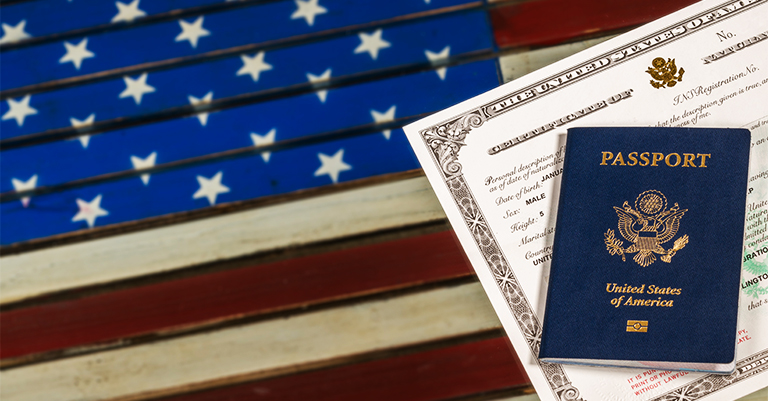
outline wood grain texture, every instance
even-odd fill
[[[127,338],[158,332],[167,334],[181,329],[314,304],[453,278],[470,276],[472,271],[452,232],[446,231],[427,235],[232,270],[223,271],[100,294],[83,298],[9,311],[0,313],[0,331],[2,359],[17,358],[30,354],[108,342],[125,343]]]
[[[352,355],[499,328],[500,324],[478,282],[316,312],[115,350],[17,368],[0,372],[0,397],[5,401],[72,400],[136,400],[206,388],[219,384],[242,382],[332,365]]]
[[[166,401],[210,401],[261,400],[302,401],[306,400],[325,401],[355,401],[359,400],[376,401],[416,401],[439,400],[508,389],[529,385],[529,380],[520,367],[517,358],[503,337],[485,340],[414,354],[260,381],[168,398]],[[526,401],[517,396],[513,401]]]
[[[0,135],[2,146],[9,146],[7,139],[28,136],[38,137],[71,127],[70,117],[82,119],[93,113],[98,125],[128,123],[143,118],[156,119],[165,114],[193,113],[186,95],[202,98],[207,92],[213,92],[212,108],[231,107],[233,103],[248,101],[249,98],[258,98],[258,94],[295,91],[297,85],[308,83],[307,72],[318,76],[332,68],[332,77],[336,83],[357,75],[373,75],[368,79],[375,80],[375,72],[403,70],[418,63],[429,68],[429,61],[424,53],[425,48],[437,52],[443,47],[433,48],[450,43],[453,57],[483,50],[490,51],[493,46],[493,38],[485,13],[481,9],[415,21],[382,29],[382,37],[393,44],[374,61],[352,52],[360,41],[357,35],[349,35],[321,40],[294,46],[256,50],[193,64],[170,65],[161,71],[149,71],[145,82],[157,90],[142,97],[140,106],[131,100],[117,99],[125,87],[124,76],[133,78],[147,72],[144,68],[132,73],[123,73],[106,80],[33,94],[29,104],[39,112],[19,126],[14,122],[0,121],[3,131]],[[42,59],[42,55],[34,56],[22,56],[24,63],[7,58],[4,65],[37,79],[42,74],[29,71],[34,68],[53,73],[63,68],[49,68],[55,61]],[[271,69],[262,72],[257,80],[248,75],[235,75],[243,65],[242,57],[252,57],[259,52]],[[0,70],[0,74],[8,84],[21,81],[14,78],[13,72]],[[92,62],[112,60],[106,57],[94,57]],[[249,24],[257,24],[243,15],[240,20]],[[144,54],[139,49],[135,49],[131,54]],[[6,106],[0,103],[0,112],[4,112]],[[116,43],[103,46],[120,47]]]
[[[124,176],[118,180],[108,179],[41,196],[32,195],[28,207],[22,202],[12,201],[0,203],[0,239],[5,246],[69,233],[90,231],[89,225],[112,225],[207,208],[213,204],[230,203],[289,193],[346,181],[400,172],[419,167],[402,131],[369,126],[362,133],[354,131],[346,137],[330,137],[332,133],[369,124],[389,109],[388,116],[408,117],[434,111],[497,85],[496,64],[492,59],[451,67],[444,82],[433,70],[397,77],[390,80],[371,82],[328,93],[327,103],[323,103],[313,94],[258,104],[256,108],[246,107],[211,114],[206,126],[190,118],[142,126],[137,136],[118,131],[113,135],[101,135],[91,138],[89,148],[84,151],[77,142],[59,142],[51,158],[38,154],[30,159],[18,153],[29,149],[16,149],[4,157],[10,178],[21,180],[37,177],[39,184],[81,178],[90,174],[130,168],[135,160],[150,157],[161,165],[213,152],[236,148],[253,150],[253,138],[268,136],[277,141],[309,135],[302,140],[305,145],[261,155],[242,153],[237,158],[226,156],[194,161],[172,170],[146,175],[145,180]],[[79,211],[77,199],[90,200],[97,197],[108,214],[102,214],[98,221],[72,221]],[[206,198],[197,193],[201,178],[217,177],[227,189],[220,195]],[[322,174],[322,155],[344,158],[344,171],[339,174]],[[416,98],[403,96],[409,90],[423,91],[426,95]],[[34,160],[57,160],[56,168]],[[302,110],[302,118],[296,119],[296,110]],[[468,80],[472,84],[458,85]]]
[[[88,49],[98,56],[87,60],[78,68],[55,68],[66,41],[50,42],[4,51],[5,64],[0,67],[0,71],[8,80],[0,95],[3,99],[21,94],[78,84],[110,77],[198,62],[244,52],[252,52],[342,36],[357,30],[373,30],[384,25],[400,23],[405,20],[427,18],[461,9],[483,7],[481,2],[469,0],[445,0],[437,4],[404,0],[392,0],[372,6],[368,3],[352,0],[323,0],[323,7],[330,12],[318,14],[311,25],[302,18],[290,18],[298,7],[294,1],[266,1],[228,10],[200,14],[196,13],[179,20],[161,20],[146,24],[135,24],[125,29],[103,31],[88,35]],[[189,40],[174,41],[181,31],[180,21],[191,23],[203,16],[202,27],[211,34],[200,37],[194,47]],[[87,37],[78,35],[70,38],[69,42],[74,45]],[[35,16],[25,17],[31,21]],[[253,29],[256,25],[263,29]]]
[[[327,91],[321,101],[309,83],[277,91],[265,90],[255,92],[265,95],[259,102],[205,113],[205,126],[193,117],[193,106],[172,118],[157,122],[158,113],[142,114],[148,110],[95,98],[93,102],[112,109],[113,122],[103,122],[115,129],[90,136],[87,150],[78,141],[56,140],[32,146],[4,150],[0,166],[8,177],[25,177],[31,174],[40,175],[40,186],[51,187],[101,175],[134,170],[129,157],[151,151],[157,154],[156,167],[165,164],[185,161],[199,165],[205,159],[209,163],[233,157],[232,151],[254,147],[250,133],[262,135],[274,130],[274,145],[291,141],[285,150],[367,133],[380,132],[384,129],[398,128],[406,123],[498,85],[499,81],[492,73],[496,67],[493,61],[476,63],[468,62],[447,69],[444,81],[433,71],[409,71],[396,68],[392,76],[369,76],[366,83],[366,73],[346,82],[348,77],[334,77],[341,81],[350,84]],[[71,106],[71,95],[57,99],[49,98],[45,105],[59,115],[45,115],[42,106],[36,116],[47,122],[58,121],[69,126],[66,115],[88,115],[89,105]],[[371,110],[384,112],[393,106],[397,109],[390,122],[402,121],[394,128],[375,127]],[[194,74],[175,82],[175,86],[183,86],[185,81],[194,81],[207,89],[193,90],[189,92],[203,94],[213,88],[215,79],[205,72],[208,82]],[[189,101],[177,92],[166,91],[166,96],[173,99],[154,103],[158,107],[176,106]],[[0,183],[0,192],[14,191],[11,181]],[[409,90],[425,94],[415,100],[401,94]],[[221,79],[242,91],[250,91],[252,87]],[[314,124],[296,122],[296,110],[301,110],[303,119]],[[423,49],[419,47],[419,57],[428,65]],[[81,86],[79,96],[86,96],[90,91]],[[67,107],[84,107],[81,111],[68,112]],[[140,125],[127,128],[123,127],[134,120]],[[475,80],[472,85],[456,86],[471,79]],[[231,102],[225,98],[212,100],[224,104]],[[397,155],[412,157],[410,153],[400,150]],[[6,202],[8,193],[2,193],[0,201]],[[225,95],[221,89],[219,84],[215,95]],[[264,162],[264,168],[271,167],[272,163]],[[491,75],[482,80],[477,75]],[[71,133],[79,134],[79,130],[71,129]],[[292,157],[289,150],[284,158]],[[168,108],[158,112],[165,115]],[[148,99],[144,103],[154,104]]]
[[[129,23],[125,21],[117,23],[111,23],[111,19],[117,15],[119,10],[112,1],[89,0],[82,1],[74,7],[71,1],[63,2],[53,1],[26,1],[22,0],[13,4],[4,1],[0,22],[14,25],[24,18],[27,22],[26,30],[32,37],[16,42],[4,44],[3,48],[13,45],[35,43],[43,41],[56,40],[61,34],[74,31],[83,34],[93,33],[94,31],[128,27],[132,24],[160,18],[171,19],[192,10],[203,11],[222,7],[200,7],[219,3],[219,0],[156,0],[149,2],[140,3],[140,9],[147,14]]]
[[[425,177],[420,177],[376,186],[368,187],[201,220],[138,232],[0,258],[3,268],[0,272],[0,301],[4,303],[21,300],[53,292],[177,269],[185,267],[337,238],[444,219],[445,215]]]
[[[567,0],[549,0],[545,1],[527,1],[491,10],[490,15],[498,47],[513,47],[554,45],[585,35],[627,28],[646,23],[683,8],[696,2],[696,0],[675,0],[660,2],[649,2],[598,0],[571,1]]]

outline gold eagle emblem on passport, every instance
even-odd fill
[[[623,248],[623,241],[615,238],[614,231],[610,229],[604,234],[604,239],[608,252],[612,255],[621,255],[622,261],[626,261],[625,254],[637,253],[632,260],[644,267],[656,262],[656,254],[661,255],[661,260],[667,263],[671,262],[671,258],[688,243],[688,236],[684,235],[676,240],[671,249],[665,250],[661,245],[672,239],[677,233],[681,218],[688,209],[680,209],[676,202],[672,208],[667,209],[667,200],[662,192],[655,190],[649,190],[640,194],[635,201],[634,209],[625,201],[621,207],[614,207],[619,219],[618,224],[618,230],[624,239],[632,243],[627,249]]]
[[[646,71],[654,79],[649,81],[654,88],[674,87],[678,82],[681,82],[685,71],[683,68],[678,69],[675,63],[675,59],[668,59],[665,61],[663,57],[658,57],[652,60],[652,67],[648,67]]]

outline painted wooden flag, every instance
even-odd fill
[[[535,399],[535,394],[454,236],[400,128],[410,122],[492,88],[628,29],[693,3],[680,0],[651,5],[606,1],[533,0],[529,1],[411,0],[368,2],[357,0],[70,0],[8,0],[0,3],[0,260],[0,397],[4,400],[177,400],[330,399],[434,400]]]

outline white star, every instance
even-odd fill
[[[450,52],[450,46],[446,46],[446,47],[442,49],[439,53],[434,53],[428,50],[425,50],[425,54],[429,61],[434,64],[441,61],[448,59]],[[440,68],[436,69],[436,72],[442,81],[445,79],[447,69],[445,66]]]
[[[7,101],[9,109],[2,117],[3,121],[11,119],[15,119],[19,127],[23,126],[26,117],[28,116],[38,114],[37,110],[29,106],[31,95],[27,95],[19,101],[8,98]]]
[[[91,113],[85,120],[79,120],[73,117],[70,117],[70,122],[72,127],[77,129],[88,126],[93,124],[95,119],[95,113]],[[77,138],[80,142],[83,148],[87,148],[90,140],[90,135],[82,135]]]
[[[38,175],[34,175],[26,181],[22,181],[16,178],[12,178],[12,184],[15,191],[19,192],[27,190],[31,190],[35,188],[37,183]],[[31,197],[22,197],[21,200],[22,205],[26,208],[28,205]]]
[[[188,95],[188,99],[191,105],[194,106],[206,104],[211,102],[213,94],[213,91],[209,91],[205,96],[201,98],[197,98],[191,95]],[[201,112],[196,115],[199,121],[202,126],[206,126],[209,112]]]
[[[26,20],[21,20],[16,26],[12,26],[5,23],[2,23],[3,36],[0,39],[0,44],[12,43],[26,39],[32,37],[25,30]]]
[[[370,110],[370,113],[376,123],[382,123],[394,121],[395,117],[396,105],[392,105],[386,112],[382,113],[375,110]],[[381,132],[388,141],[391,135],[391,130],[385,130]]]
[[[137,18],[145,16],[146,12],[138,8],[140,0],[133,0],[130,4],[126,4],[119,1],[116,1],[115,3],[118,9],[118,14],[113,17],[111,21],[113,23],[124,21],[131,22]]]
[[[132,164],[135,170],[139,170],[154,167],[156,162],[157,152],[153,152],[144,159],[132,155],[130,158]],[[140,177],[144,185],[148,185],[150,178],[150,174],[141,174]]]
[[[258,82],[260,73],[264,71],[268,71],[273,69],[272,65],[264,62],[264,52],[262,51],[251,57],[245,55],[241,55],[241,60],[243,61],[243,65],[236,73],[237,76],[244,75],[250,75],[254,82]]]
[[[200,187],[193,195],[193,199],[203,198],[204,197],[208,199],[210,205],[215,205],[218,194],[231,192],[229,188],[221,184],[223,173],[219,170],[213,177],[209,179],[199,175],[196,177]]]
[[[255,147],[264,146],[273,144],[275,140],[276,131],[273,127],[267,134],[263,135],[259,135],[255,133],[251,133],[250,136],[253,142]],[[265,163],[269,162],[269,160],[272,152],[266,151],[260,153]]]
[[[307,73],[306,75],[310,83],[317,83],[330,80],[332,70],[329,67],[327,70],[320,75],[317,76],[310,73]],[[327,96],[328,90],[322,90],[315,92],[322,103],[325,103]]]
[[[79,198],[76,200],[79,210],[79,212],[73,217],[72,222],[75,222],[85,220],[90,228],[94,226],[95,221],[98,217],[110,215],[108,212],[100,207],[100,204],[102,197],[101,193],[92,200],[93,201],[87,202]]]
[[[60,65],[66,62],[72,62],[77,70],[79,70],[84,59],[91,58],[95,57],[95,54],[86,48],[88,42],[88,38],[84,38],[79,44],[75,45],[68,42],[63,42],[66,49],[66,53],[59,61]]]
[[[183,20],[179,20],[178,22],[182,30],[182,31],[175,39],[176,43],[185,40],[189,41],[193,48],[196,48],[199,38],[202,37],[209,36],[211,32],[202,27],[204,17],[200,15],[193,23],[189,23]]]
[[[313,173],[315,177],[326,174],[330,177],[333,183],[337,183],[340,172],[344,171],[351,170],[352,166],[344,162],[343,160],[344,149],[342,148],[337,151],[332,157],[322,153],[318,153],[318,157],[321,163],[321,167]]]
[[[319,5],[318,2],[320,0],[294,0],[297,7],[297,10],[291,15],[291,19],[304,18],[308,25],[313,26],[316,15],[327,13],[327,9]]]
[[[135,79],[125,76],[123,78],[126,85],[126,89],[120,93],[119,98],[133,97],[137,105],[141,103],[143,95],[147,93],[151,93],[155,92],[155,88],[147,84],[146,82],[148,75],[147,73],[143,73],[142,75]]]
[[[373,60],[377,59],[379,50],[391,47],[391,44],[381,38],[382,33],[382,29],[379,29],[372,33],[373,34],[359,33],[358,35],[362,43],[354,50],[355,54],[366,52],[371,56]]]

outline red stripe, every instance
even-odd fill
[[[554,45],[568,40],[597,32],[606,32],[638,25],[652,21],[696,2],[696,0],[671,0],[656,2],[604,0],[541,0],[537,1],[528,1],[491,10],[491,19],[498,47],[516,47],[538,45]]]
[[[438,400],[512,388],[531,384],[505,338],[496,338],[441,349],[340,367],[188,394],[164,399],[168,401],[238,401],[242,400],[321,401],[393,401],[413,401]]]
[[[360,294],[472,274],[452,232],[433,234],[228,271],[224,271],[118,291],[77,299],[0,313],[0,347],[3,359],[76,346],[96,343],[188,325],[247,315],[252,315]]]

